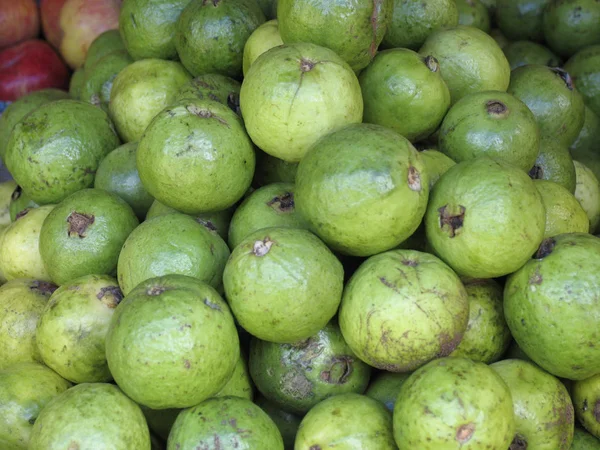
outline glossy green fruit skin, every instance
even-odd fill
[[[264,23],[253,32],[245,43],[243,53],[243,74],[245,75],[255,60],[262,54],[272,48],[284,44],[279,32],[278,21],[275,19]]]
[[[382,371],[377,376],[373,378],[364,394],[384,404],[389,411],[393,412],[398,394],[401,386],[411,374],[411,372],[403,373],[386,372]]]
[[[490,14],[487,7],[479,0],[457,0],[457,5],[459,13],[459,25],[470,26],[477,28],[489,34],[491,27],[491,21]]]
[[[600,43],[600,4],[594,0],[555,0],[549,2],[543,14],[543,26],[544,36],[550,48],[563,57],[569,57],[586,47]]]
[[[556,140],[548,138],[542,138],[540,142],[539,153],[535,162],[529,173],[532,178],[550,181],[557,183],[572,193],[576,190],[576,176],[575,165],[567,147],[562,143]]]
[[[87,72],[80,93],[80,99],[100,107],[107,112],[112,88],[114,80],[120,71],[135,61],[124,49],[119,51],[115,51],[104,56],[95,63]]]
[[[214,397],[220,397],[233,396],[242,398],[253,401],[254,395],[254,385],[250,375],[246,356],[241,351],[232,375],[224,386]]]
[[[122,50],[126,50],[125,45],[121,37],[120,31],[117,29],[112,29],[104,32],[97,36],[91,44],[87,52],[83,68],[87,73],[100,59],[113,52],[117,52]]]
[[[226,105],[241,117],[239,102],[239,95],[242,84],[238,81],[220,74],[205,74],[194,78],[182,86],[174,99],[175,104],[183,100],[214,100]]]
[[[536,42],[540,42],[544,40],[543,22],[543,14],[544,10],[551,0],[497,0],[496,17],[497,23],[499,28],[502,32],[510,41],[529,40]]]
[[[562,186],[554,182],[546,180],[535,180],[536,187],[540,193],[546,210],[546,222],[544,238],[552,237],[564,233],[585,233],[589,232],[590,223],[586,212],[574,195]]]
[[[600,45],[592,45],[581,50],[574,55],[566,62],[564,67],[573,77],[576,88],[582,95],[586,104],[594,111],[597,116],[600,116],[600,89],[598,79],[600,76]]]
[[[525,65],[532,64],[545,65],[549,67],[556,67],[562,65],[562,60],[546,47],[536,42],[524,40],[508,43],[503,49],[512,70]]]
[[[420,151],[421,158],[425,166],[425,169],[428,176],[430,191],[442,175],[450,168],[456,164],[456,162],[446,155],[437,150],[429,149]]]
[[[75,100],[80,100],[80,96],[84,80],[85,80],[85,72],[83,68],[75,70],[72,75],[70,80],[68,93],[70,97]]]

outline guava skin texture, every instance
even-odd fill
[[[574,434],[573,444],[572,445],[571,450],[596,450],[600,449],[600,440],[595,437],[581,428],[575,427]]]
[[[535,180],[534,182],[541,195],[546,211],[546,222],[544,238],[552,237],[564,233],[588,233],[590,224],[587,214],[573,194],[558,184],[550,181],[542,180]]]
[[[15,125],[9,139],[5,156],[5,164],[19,186],[38,204],[56,204],[71,194],[92,185],[97,168],[101,160],[111,151],[119,145],[119,139],[107,114],[99,108],[87,103],[71,100],[60,100],[42,105]]]
[[[162,203],[184,213],[194,214],[224,210],[235,204],[249,188],[254,174],[255,156],[252,143],[245,131],[242,121],[229,107],[212,100],[193,100],[185,99],[162,110],[152,121],[144,133],[138,147],[136,159],[141,181],[148,193]]]
[[[504,294],[504,307],[506,319],[514,339],[533,361],[545,370],[556,376],[573,380],[582,380],[600,372],[600,351],[596,343],[599,337],[600,314],[598,307],[600,284],[597,273],[600,268],[600,238],[584,233],[570,233],[545,239],[533,258],[507,279]]]
[[[429,181],[429,187],[430,191],[439,179],[448,169],[456,164],[456,162],[446,155],[437,150],[430,149],[426,149],[419,152],[422,160],[425,166],[425,171],[427,174]]]
[[[371,257],[359,267],[346,286],[339,312],[339,323],[344,338],[356,355],[371,366],[393,372],[406,372],[414,370],[435,358],[447,356],[457,347],[467,327],[469,312],[467,292],[459,278],[447,265],[433,255],[411,250],[394,250]]]
[[[453,449],[476,450],[484,448],[499,449],[508,449],[515,433],[515,422],[512,397],[509,388],[499,375],[487,365],[464,358],[449,357],[435,360],[417,370],[401,386],[394,410],[393,419],[395,440],[399,448],[416,448],[424,450],[438,450]]]
[[[191,408],[185,410],[178,415],[168,439],[167,450],[195,450],[199,448],[216,449],[256,449],[283,450],[284,446],[282,436],[274,422],[261,408],[248,400],[236,397],[220,397],[210,399]]]
[[[502,377],[511,392],[513,401],[516,427],[516,433],[510,449],[524,449],[531,448],[543,450],[570,450],[573,439],[574,419],[574,413],[572,401],[566,388],[558,379],[529,362],[516,359],[508,359],[494,363],[490,366]]]
[[[283,438],[284,446],[286,450],[293,450],[296,436],[302,417],[296,415],[283,410],[260,395],[253,402],[265,411],[277,426]]]
[[[556,139],[545,137],[540,142],[539,153],[535,162],[529,171],[530,177],[535,180],[545,180],[555,182],[574,194],[576,187],[576,169],[572,158],[567,146]]]
[[[411,372],[403,373],[383,372],[383,371],[373,378],[364,394],[365,395],[379,401],[384,404],[389,411],[393,412],[397,397],[401,386],[411,374]]]
[[[577,200],[578,200],[588,216],[590,223],[589,229],[590,233],[595,233],[598,229],[600,225],[600,182],[591,169],[584,164],[578,161],[573,161],[575,166],[576,174],[576,186],[574,194]]]
[[[204,74],[194,78],[180,88],[173,103],[177,103],[183,100],[211,100],[219,102],[227,106],[240,116],[241,114],[239,103],[239,95],[242,84],[238,81],[220,74]]]
[[[225,267],[223,278],[224,289],[230,306],[240,325],[253,336],[273,343],[293,343],[311,337],[324,327],[336,313],[342,296],[344,272],[341,263],[322,241],[307,230],[288,228],[266,228],[251,234],[234,249]]]
[[[532,64],[545,65],[549,67],[556,67],[562,65],[562,60],[546,47],[533,41],[522,40],[509,43],[503,49],[503,50],[512,70],[525,65]]]
[[[88,274],[114,274],[121,249],[128,236],[137,226],[139,222],[129,204],[116,195],[100,189],[84,189],[69,196],[52,210],[42,225],[39,244],[40,253],[52,281],[59,285]]]
[[[106,356],[110,370],[119,387],[131,398],[137,402],[154,409],[183,408],[195,405],[216,394],[225,386],[232,375],[240,354],[239,340],[233,317],[226,303],[214,289],[207,284],[191,277],[179,275],[167,275],[146,280],[127,295],[114,312],[106,337]]]
[[[110,448],[116,450],[150,450],[150,436],[147,424],[140,408],[115,385],[103,383],[83,383],[67,390],[50,401],[40,413],[33,427],[28,450],[62,450],[68,448],[90,449],[99,448]],[[108,414],[111,420],[106,420]]]
[[[247,399],[252,401],[254,397],[254,385],[250,375],[246,357],[242,351],[236,364],[232,375],[224,386],[215,396],[216,397],[234,396]]]
[[[278,21],[275,19],[264,23],[253,32],[245,43],[243,53],[243,74],[246,74],[254,61],[262,54],[272,48],[284,44],[279,32]]]
[[[544,10],[551,0],[496,0],[497,5],[496,12],[496,20],[498,27],[507,38],[511,41],[528,40],[541,43],[544,39],[543,22],[543,14]]]
[[[597,116],[600,116],[600,89],[598,81],[600,77],[600,44],[598,45],[592,45],[581,50],[571,57],[565,64],[565,68],[571,75],[574,81],[576,88],[581,94],[586,104],[594,111]]]
[[[260,149],[271,155],[289,162],[299,162],[312,145],[322,137],[346,125],[361,122],[363,117],[363,101],[359,82],[351,68],[332,50],[309,43],[300,43],[276,47],[264,53],[254,62],[243,81],[240,96],[240,106],[248,134]]]
[[[117,29],[111,29],[102,33],[95,38],[90,45],[87,51],[83,68],[86,71],[92,67],[101,59],[107,55],[114,52],[126,51],[125,45],[121,37],[120,31]]]
[[[600,373],[589,378],[575,382],[573,388],[573,393],[572,393],[576,416],[579,421],[585,428],[588,432],[600,440]]]
[[[492,278],[512,273],[526,263],[542,241],[545,227],[545,209],[540,195],[533,182],[525,172],[510,164],[485,157],[459,163],[452,167],[441,177],[433,188],[425,217],[427,240],[435,252],[460,275],[475,278]]]

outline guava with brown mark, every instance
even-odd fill
[[[575,408],[575,415],[579,421],[589,433],[600,440],[600,373],[574,383],[572,396]]]

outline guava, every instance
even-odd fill
[[[379,401],[384,404],[389,411],[393,412],[398,394],[401,386],[411,374],[411,372],[403,373],[386,372],[382,371],[372,380],[364,394],[367,396]]]
[[[240,93],[240,105],[246,128],[253,142],[266,153],[289,162],[299,162],[312,145],[322,137],[343,126],[361,122],[363,115],[363,101],[359,82],[351,68],[333,50],[308,43],[300,43],[275,47],[259,56],[245,76]]]
[[[9,208],[10,220],[11,222],[15,222],[17,218],[22,216],[27,210],[39,207],[39,205],[35,202],[23,191],[21,187],[17,185],[14,190],[11,196]]]
[[[484,157],[462,162],[452,167],[441,177],[433,188],[425,217],[427,239],[435,253],[460,275],[475,278],[489,278],[502,276],[513,272],[526,263],[542,241],[545,227],[545,211],[541,196],[527,173],[508,163]]]
[[[241,117],[239,103],[239,94],[241,87],[240,82],[226,76],[217,74],[205,74],[194,78],[182,86],[175,97],[174,104],[183,100],[213,100],[226,105]]]
[[[132,289],[145,280],[155,277],[172,274],[178,274],[193,277],[205,282],[216,288],[220,287],[224,268],[230,253],[226,243],[217,233],[212,232],[192,217],[177,213],[159,216],[144,222],[132,232],[123,245],[119,255],[117,272],[119,285],[126,296]]]
[[[392,17],[382,43],[382,48],[405,48],[417,51],[423,44],[428,36],[438,30],[457,26],[459,16],[456,2],[452,0],[393,0],[393,10]]]
[[[539,153],[534,165],[529,171],[530,177],[535,180],[535,179],[552,181],[560,185],[572,193],[576,190],[576,175],[575,166],[573,160],[566,145],[555,139],[544,137],[540,141]]]
[[[264,23],[254,30],[245,43],[243,51],[243,66],[242,64],[243,74],[245,75],[254,61],[262,54],[270,49],[284,44],[279,32],[278,21],[275,19]]]
[[[569,57],[586,47],[600,43],[600,3],[595,0],[558,0],[549,2],[543,13],[543,25],[544,37],[549,47],[558,54],[564,57]]]
[[[240,354],[237,331],[228,306],[215,289],[200,280],[182,275],[168,275],[149,279],[141,283],[126,296],[114,312],[106,337],[106,355],[110,371],[120,388],[131,398],[139,403],[154,409],[177,408],[186,408],[197,404],[219,392],[231,378]]]
[[[535,180],[534,182],[542,197],[546,213],[546,221],[544,238],[550,237],[565,233],[586,233],[589,231],[590,223],[586,212],[574,195],[562,186],[554,182],[545,180]]]
[[[111,151],[119,145],[119,139],[107,114],[99,108],[87,103],[73,100],[58,100],[40,106],[15,125],[8,141],[5,157],[5,163],[17,184],[38,204],[58,203],[71,194],[92,185],[97,168],[101,160]]]
[[[591,170],[584,164],[578,161],[573,161],[576,172],[576,187],[574,195],[579,202],[586,213],[590,222],[589,229],[589,233],[595,233],[598,229],[600,225],[600,182]]]
[[[115,51],[104,56],[88,69],[87,73],[80,92],[80,100],[87,102],[100,107],[107,112],[114,80],[120,71],[135,61],[124,49],[119,51]]]
[[[72,385],[50,369],[38,363],[28,362],[15,364],[0,371],[0,446],[5,450],[26,450],[28,445],[32,428],[40,412],[50,400],[68,389]]]
[[[116,450],[146,450],[150,448],[150,437],[148,427],[140,408],[115,385],[104,383],[83,383],[69,389],[51,400],[40,413],[32,429],[28,450],[60,450],[68,448],[74,449],[109,448]]]
[[[425,170],[429,180],[429,189],[431,190],[435,184],[439,179],[448,169],[456,164],[456,162],[440,151],[432,149],[426,149],[421,151],[420,150],[421,159],[425,166]]]
[[[495,40],[500,48],[503,49],[507,46],[510,42],[502,32],[499,28],[493,28],[489,33],[491,37]]]
[[[433,56],[439,62],[441,75],[449,88],[452,104],[471,93],[493,90],[498,91],[506,91],[509,84],[510,72],[510,66],[502,50],[493,38],[477,28],[460,25],[456,27],[438,30],[429,35],[419,52],[422,56]]]
[[[167,444],[167,450],[194,450],[198,448],[235,448],[280,450],[284,449],[282,437],[276,425],[262,409],[248,400],[237,397],[219,397],[207,400],[191,408],[184,410],[179,414],[170,434]]]
[[[274,183],[295,183],[296,174],[299,164],[285,161],[258,150],[255,155],[257,159],[253,183],[255,186],[259,187]]]
[[[276,425],[282,436],[285,450],[293,450],[297,431],[301,421],[301,417],[283,410],[273,403],[261,396],[260,396],[255,399],[254,403],[259,406],[262,410],[266,412],[271,419]]]
[[[600,440],[594,437],[594,436],[580,428],[575,427],[574,432],[574,437],[572,446],[570,450],[596,450],[600,449]]]
[[[71,77],[69,84],[69,88],[68,93],[70,97],[75,100],[80,100],[80,95],[84,80],[85,80],[85,72],[83,68],[79,68],[74,71]]]
[[[75,383],[87,383],[108,381],[112,379],[106,361],[104,341],[109,324],[114,311],[123,297],[116,280],[106,275],[86,275],[61,286],[55,291],[46,305],[37,325],[36,340],[38,350],[43,362],[64,378]]]
[[[600,44],[598,45],[591,45],[579,51],[568,60],[565,65],[565,69],[572,75],[576,88],[580,93],[584,99],[585,103],[592,109],[597,116],[600,116],[600,89],[598,80],[600,79]]]
[[[508,386],[512,396],[516,427],[516,431],[510,449],[520,450],[529,448],[543,450],[570,450],[573,439],[574,419],[573,405],[567,389],[558,379],[531,363],[516,359],[509,359],[494,363],[490,367],[496,371]]]
[[[247,399],[252,401],[254,396],[254,387],[252,379],[249,372],[248,364],[246,360],[246,356],[241,352],[232,375],[222,389],[216,394],[213,396],[218,397],[234,396]]]
[[[120,34],[127,50],[132,57],[137,60],[153,58],[164,59],[178,59],[174,39],[177,21],[181,13],[191,0],[170,0],[166,2],[162,0],[124,0],[120,10],[119,23]]]
[[[42,105],[50,102],[69,98],[69,94],[62,90],[50,88],[32,92],[22,96],[12,103],[4,110],[0,116],[0,159],[5,160],[6,149],[9,137],[15,125],[28,114]]]
[[[587,431],[595,437],[600,439],[600,373],[582,380],[579,380],[574,383],[572,396],[575,409],[575,413],[577,418]]]
[[[491,29],[491,17],[487,7],[480,0],[456,0],[459,16],[458,25],[471,26],[479,29],[487,33],[489,33]]]
[[[600,141],[600,116],[587,106],[585,107],[584,124],[577,138],[571,145],[569,149],[572,156],[576,159],[581,157],[586,158],[593,155],[596,156],[596,159],[600,159],[600,147],[597,146]]]
[[[110,96],[109,113],[123,142],[139,141],[146,128],[155,116],[173,101],[179,89],[192,78],[188,71],[178,62],[156,59],[143,59],[127,66],[114,78]]]
[[[51,283],[43,281],[25,278],[20,278],[6,283],[0,286],[0,370],[10,367],[13,363],[39,361],[40,357],[37,348],[35,340],[36,327],[39,319],[49,298],[57,287]]]
[[[304,450],[334,448],[342,450],[353,450],[359,448],[363,450],[396,450],[392,427],[392,417],[388,410],[379,402],[367,396],[354,393],[347,393],[328,398],[312,408],[302,421],[298,430],[294,450]]]
[[[136,228],[139,222],[132,209],[126,202],[116,195],[100,189],[83,189],[69,196],[52,210],[42,225],[39,240],[39,249],[42,259],[50,277],[56,284],[60,285],[85,275],[94,274],[115,274],[118,258],[122,247],[129,234]],[[33,210],[29,214],[39,210]]]
[[[97,62],[109,54],[114,52],[118,52],[126,49],[125,45],[121,37],[120,31],[117,29],[112,29],[103,32],[96,37],[91,43],[87,51],[83,68],[87,74],[94,67]]]
[[[294,343],[313,336],[327,324],[337,311],[342,295],[344,271],[340,262],[324,243],[307,230],[277,227],[259,230],[246,237],[233,251],[225,267],[223,278],[224,289],[230,306],[240,325],[252,335],[262,340],[277,343]]]
[[[530,64],[545,65],[549,67],[556,67],[562,65],[562,60],[546,47],[536,42],[524,40],[508,43],[503,49],[505,55],[510,65],[511,70]]]
[[[440,73],[439,65],[436,59],[430,56],[423,57],[411,49],[389,49],[378,53],[371,64],[361,72],[359,79],[364,101],[364,122],[378,124],[392,129],[411,141],[419,141],[429,136],[438,128],[450,106],[450,93]]]
[[[511,393],[508,386],[496,372],[485,364],[458,357],[448,357],[432,361],[414,372],[401,386],[394,410],[393,419],[395,440],[399,448],[418,448],[424,450],[452,449],[471,450],[486,448],[507,449],[514,437],[515,423]]]
[[[0,269],[7,281],[22,278],[32,278],[44,281],[50,281],[51,277],[45,265],[39,248],[39,244],[44,221],[54,208],[54,205],[48,205],[23,211],[15,221],[5,229],[0,238]]]
[[[544,39],[543,22],[543,14],[544,10],[551,0],[497,0],[496,17],[497,26],[510,41],[528,40],[541,43]]]
[[[505,161],[525,171],[529,171],[534,164],[538,155],[540,144],[540,131],[534,115],[522,101],[505,92],[493,91],[485,91],[467,95],[454,104],[442,122],[439,135],[439,150],[457,162],[474,159],[484,155],[494,159]]]
[[[9,181],[0,182],[0,226],[5,226],[9,225],[12,221],[10,215],[10,205],[12,201],[12,196],[18,186],[14,180],[7,180]],[[2,117],[0,114],[0,118]]]
[[[600,267],[600,238],[585,233],[568,233],[545,239],[534,256],[520,269],[508,277],[504,293],[504,309],[507,322],[516,342],[536,364],[553,375],[574,380],[581,380],[600,372],[600,348],[595,344],[600,336],[600,317],[597,306],[600,290],[600,281],[596,275]]]
[[[194,214],[224,210],[235,204],[245,193],[252,181],[255,164],[255,156],[252,143],[245,131],[241,119],[227,106],[212,100],[195,100],[185,99],[162,110],[152,121],[146,130],[139,144],[136,157],[139,174],[144,187],[153,197],[162,203],[184,213]]]
[[[512,71],[508,92],[524,102],[535,116],[541,131],[541,136],[560,142],[568,147],[575,141],[583,125],[585,109],[583,98],[575,88],[571,76],[561,68],[551,68],[546,66],[533,64],[517,68]]]
[[[255,0],[214,0],[198,2],[192,1],[185,8],[178,19],[175,36],[175,47],[183,65],[195,76],[210,73],[215,73],[238,79],[242,78],[242,64],[244,45],[255,29],[265,22],[265,16]]]

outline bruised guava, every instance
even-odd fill
[[[573,161],[576,172],[576,186],[574,196],[579,202],[586,213],[590,222],[589,231],[592,234],[598,230],[600,223],[600,182],[589,167],[578,161]]]
[[[290,228],[267,228],[252,233],[234,249],[225,267],[223,275],[223,283],[229,304],[240,325],[251,334],[260,339],[277,343],[293,343],[311,337],[324,327],[335,314],[341,301],[344,273],[341,263],[322,241],[307,230]]]
[[[286,411],[282,409],[262,396],[258,396],[253,402],[266,412],[276,425],[282,436],[285,450],[293,450],[296,436],[302,417]]]
[[[104,32],[99,35],[93,40],[88,49],[85,58],[83,68],[86,72],[93,67],[100,59],[113,52],[126,51],[125,45],[118,29],[112,29]]]
[[[229,396],[213,398],[205,401],[180,413],[174,424],[167,443],[167,450],[183,450],[201,448],[215,448],[232,449],[236,448],[280,450],[284,449],[283,439],[277,427],[267,413],[247,399]]]
[[[574,432],[574,437],[572,445],[571,450],[600,450],[600,440],[584,430],[576,426]]]
[[[459,16],[458,21],[459,25],[469,26],[477,28],[489,34],[491,27],[491,21],[490,14],[487,7],[479,0],[456,0]]]
[[[440,151],[433,149],[427,149],[420,151],[421,158],[425,168],[428,178],[430,191],[439,179],[448,169],[456,164],[456,162]]]
[[[410,376],[411,372],[402,373],[398,373],[381,371],[377,376],[373,378],[364,394],[383,403],[390,412],[393,412],[398,394],[401,386],[406,380]]]
[[[374,256],[365,261],[353,275],[346,286],[339,312],[339,323],[344,338],[356,355],[371,366],[394,372],[406,372],[411,371],[436,358],[447,356],[457,347],[467,327],[469,312],[467,292],[458,276],[438,258],[426,253],[410,250],[393,250]]]
[[[588,233],[590,224],[587,214],[573,194],[560,185],[551,181],[541,180],[535,180],[534,182],[542,197],[546,213],[546,223],[545,227],[544,238],[550,237],[565,233]]]
[[[242,84],[238,81],[226,76],[218,74],[202,74],[183,85],[179,90],[175,98],[173,103],[177,103],[184,100],[211,100],[219,102],[227,106],[237,114],[241,116],[239,104],[239,95]]]
[[[600,73],[600,43],[597,45],[591,45],[578,52],[569,59],[565,64],[565,68],[572,76],[576,88],[580,93],[591,110],[598,116],[600,116],[600,87],[597,80]]]
[[[566,388],[558,379],[531,363],[517,359],[508,359],[494,363],[490,367],[496,371],[505,382],[511,393],[515,417],[516,429],[510,450],[519,450],[534,449],[545,450],[570,449],[573,438],[574,418],[573,404]]]
[[[279,32],[278,21],[275,19],[264,23],[254,30],[244,45],[243,56],[243,73],[245,76],[252,64],[260,55],[274,47],[284,44]]]
[[[508,449],[515,433],[515,421],[511,394],[507,385],[495,371],[485,364],[458,357],[448,357],[432,361],[414,372],[401,386],[394,410],[393,420],[396,443],[400,448],[416,448],[424,450],[436,450],[441,448],[469,450],[477,450],[485,448]]]
[[[575,408],[575,413],[578,419],[588,432],[600,440],[600,373],[591,377],[574,383],[572,396]]]
[[[566,145],[555,139],[547,138],[542,138],[540,142],[539,153],[534,165],[529,170],[529,174],[532,179],[537,180],[546,180],[554,182],[560,185],[573,194],[576,187],[576,172],[573,160]]]
[[[509,62],[511,70],[513,70],[519,67],[531,64],[545,65],[549,67],[556,67],[562,64],[562,60],[546,47],[536,42],[522,40],[509,43],[502,49],[506,57]]]
[[[26,210],[39,207],[39,205],[30,198],[29,195],[24,192],[21,187],[17,185],[14,190],[11,196],[9,208],[10,217],[10,221],[13,222],[19,217],[23,215]]]

